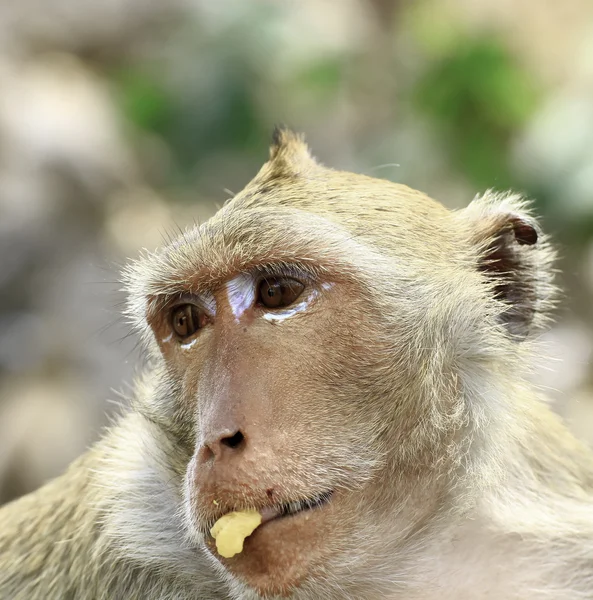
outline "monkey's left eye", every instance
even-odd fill
[[[205,325],[206,319],[205,315],[196,305],[190,304],[185,304],[174,308],[171,314],[171,325],[176,335],[181,339],[185,339],[191,336],[197,331]]]
[[[257,300],[267,308],[280,308],[285,307],[291,304],[298,298],[305,288],[304,284],[294,279],[281,277],[266,277],[260,283],[258,287]]]

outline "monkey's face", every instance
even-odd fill
[[[214,556],[218,557],[209,530],[216,519],[233,510],[255,509],[262,513],[263,523],[245,542],[243,553],[222,561],[228,570],[263,593],[283,593],[310,577],[344,548],[354,544],[356,531],[364,528],[359,506],[371,507],[372,499],[365,499],[369,483],[382,463],[379,437],[381,414],[373,404],[381,390],[375,389],[387,352],[377,340],[372,324],[374,310],[367,295],[336,271],[308,267],[303,260],[271,263],[266,260],[205,287],[183,293],[156,304],[150,319],[172,383],[179,390],[177,402],[195,421],[195,448],[187,469],[185,488],[189,528],[203,540]]]

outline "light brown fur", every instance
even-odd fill
[[[252,600],[281,597],[296,600],[576,600],[593,598],[593,456],[567,430],[524,376],[535,333],[545,323],[554,295],[550,266],[554,254],[520,197],[489,193],[453,214],[423,194],[400,185],[328,169],[316,163],[299,137],[279,129],[268,162],[251,183],[208,222],[189,231],[163,250],[144,256],[128,269],[129,315],[150,352],[146,371],[137,383],[130,409],[96,446],[48,485],[0,510],[0,599]],[[281,322],[263,320],[261,310],[250,307],[238,316],[225,289],[226,281],[269,265],[306,274],[316,295],[308,309]],[[330,489],[335,493],[327,505],[265,525],[246,540],[244,552],[236,558],[220,561],[206,532],[208,525],[228,510],[274,506]],[[187,348],[168,337],[170,304],[185,295],[215,297],[216,314]],[[246,432],[246,444],[236,452],[215,445],[236,429]]]

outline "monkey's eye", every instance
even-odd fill
[[[300,282],[291,278],[279,277],[266,277],[260,283],[258,287],[257,300],[266,307],[272,309],[285,307],[293,303],[300,295],[306,286]]]
[[[191,336],[198,330],[204,326],[206,321],[206,316],[195,304],[185,304],[174,308],[171,314],[171,325],[176,335],[181,339],[185,339]]]

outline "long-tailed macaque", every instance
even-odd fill
[[[130,299],[127,312],[149,351],[149,361],[135,388],[130,408],[101,440],[60,477],[0,511],[0,599],[5,600],[250,600],[279,598],[297,600],[574,600],[593,598],[593,456],[562,424],[524,374],[533,350],[533,335],[545,323],[554,298],[550,246],[524,201],[517,196],[488,193],[453,213],[423,194],[394,183],[332,170],[315,162],[301,138],[287,130],[276,131],[269,160],[253,180],[208,222],[189,231],[160,251],[143,256],[125,273]],[[209,529],[225,514],[251,510],[261,514],[261,523],[232,557],[222,558]]]

